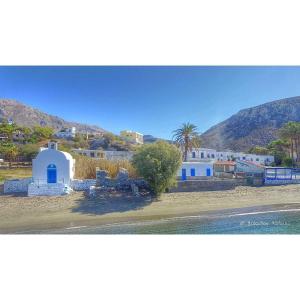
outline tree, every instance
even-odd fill
[[[179,149],[173,145],[167,143],[162,141],[157,142],[153,144],[142,145],[136,152],[133,157],[132,163],[138,174],[144,178],[149,184],[153,192],[158,195],[165,191],[176,183],[176,174],[181,164],[181,153]]]
[[[189,123],[184,123],[181,128],[178,129],[173,132],[173,139],[183,150],[183,157],[186,162],[187,158],[188,151],[191,151],[193,147],[194,148],[200,147],[200,137],[198,132],[197,131],[197,126],[194,125]]]
[[[12,161],[17,157],[18,153],[18,149],[14,144],[10,143],[4,143],[6,144],[1,144],[0,150],[0,154],[4,157],[5,160],[9,161],[9,167],[11,167]]]
[[[275,163],[277,166],[282,164],[285,159],[286,158],[288,157],[287,153],[288,153],[290,146],[289,142],[279,139],[278,140],[272,141],[272,142],[268,144],[267,148],[270,154],[274,156]]]
[[[51,127],[47,127],[35,126],[33,132],[33,137],[37,138],[40,141],[44,139],[50,139],[53,135],[54,131]]]
[[[80,133],[76,133],[74,140],[74,147],[77,148],[89,148],[89,142],[87,140],[85,135]]]
[[[300,122],[288,122],[279,130],[279,134],[282,139],[289,141],[290,147],[290,158],[293,160],[293,166],[295,162],[299,162],[300,158]]]
[[[27,144],[19,147],[19,152],[21,156],[26,157],[24,158],[28,161],[32,161],[31,160],[36,157],[39,151],[39,149],[38,145],[31,144]]]
[[[253,147],[248,151],[250,154],[263,155],[267,155],[269,154],[269,150],[267,148],[259,146],[255,146]]]
[[[6,122],[2,122],[0,125],[0,133],[6,135],[8,139],[8,141],[12,141],[13,135],[16,129],[16,125],[14,124],[10,124]]]

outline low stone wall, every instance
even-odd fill
[[[44,184],[30,183],[28,186],[28,196],[55,196],[67,194],[69,193],[69,191],[65,184],[61,183],[51,184]]]
[[[273,180],[273,179],[271,180],[265,179],[265,185],[278,185],[295,184],[300,184],[300,179],[283,180],[277,180],[279,179]]]
[[[193,180],[182,181],[178,181],[178,183],[177,187],[172,188],[171,187],[170,192],[190,192],[205,191],[209,191],[228,190],[233,189],[237,186],[243,186],[247,185],[247,183],[246,179],[215,179],[215,178],[211,180],[199,180],[191,181]]]
[[[28,185],[32,182],[32,178],[23,178],[25,179],[8,180],[4,182],[4,192],[5,194],[14,193],[27,193],[28,189]]]
[[[142,178],[136,179],[129,178],[128,173],[129,172],[125,169],[121,168],[116,178],[114,179],[110,178],[107,171],[98,169],[96,171],[96,186],[104,188],[109,188],[107,189],[113,188],[117,190],[131,190],[133,185],[137,186],[139,188],[148,188],[148,186],[147,182],[143,179]]]
[[[85,180],[74,179],[73,181],[72,179],[71,185],[70,185],[73,190],[78,191],[84,191],[89,190],[91,186],[95,186],[96,184],[96,179],[83,179]]]

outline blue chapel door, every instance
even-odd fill
[[[52,164],[47,167],[47,183],[57,183],[57,170],[55,165],[53,164]]]
[[[182,169],[182,179],[183,181],[186,180],[186,169]]]
[[[208,168],[206,170],[206,176],[211,176],[211,170],[212,169]]]

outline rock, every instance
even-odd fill
[[[124,168],[120,168],[116,178],[116,180],[120,182],[127,181],[129,178],[128,170]]]
[[[134,196],[139,196],[140,194],[139,193],[139,189],[137,185],[133,183],[131,183],[131,190]]]

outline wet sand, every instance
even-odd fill
[[[170,193],[164,194],[158,199],[153,199],[148,195],[137,197],[124,193],[104,193],[95,198],[89,198],[82,192],[75,192],[68,196],[52,197],[26,197],[26,195],[0,195],[0,233],[12,233],[51,230],[81,226],[92,226],[124,222],[157,220],[161,219],[210,213],[223,210],[256,207],[261,210],[268,209],[273,205],[280,207],[290,204],[300,204],[300,185],[286,185],[288,186],[265,187],[238,187],[233,190],[183,193]]]

